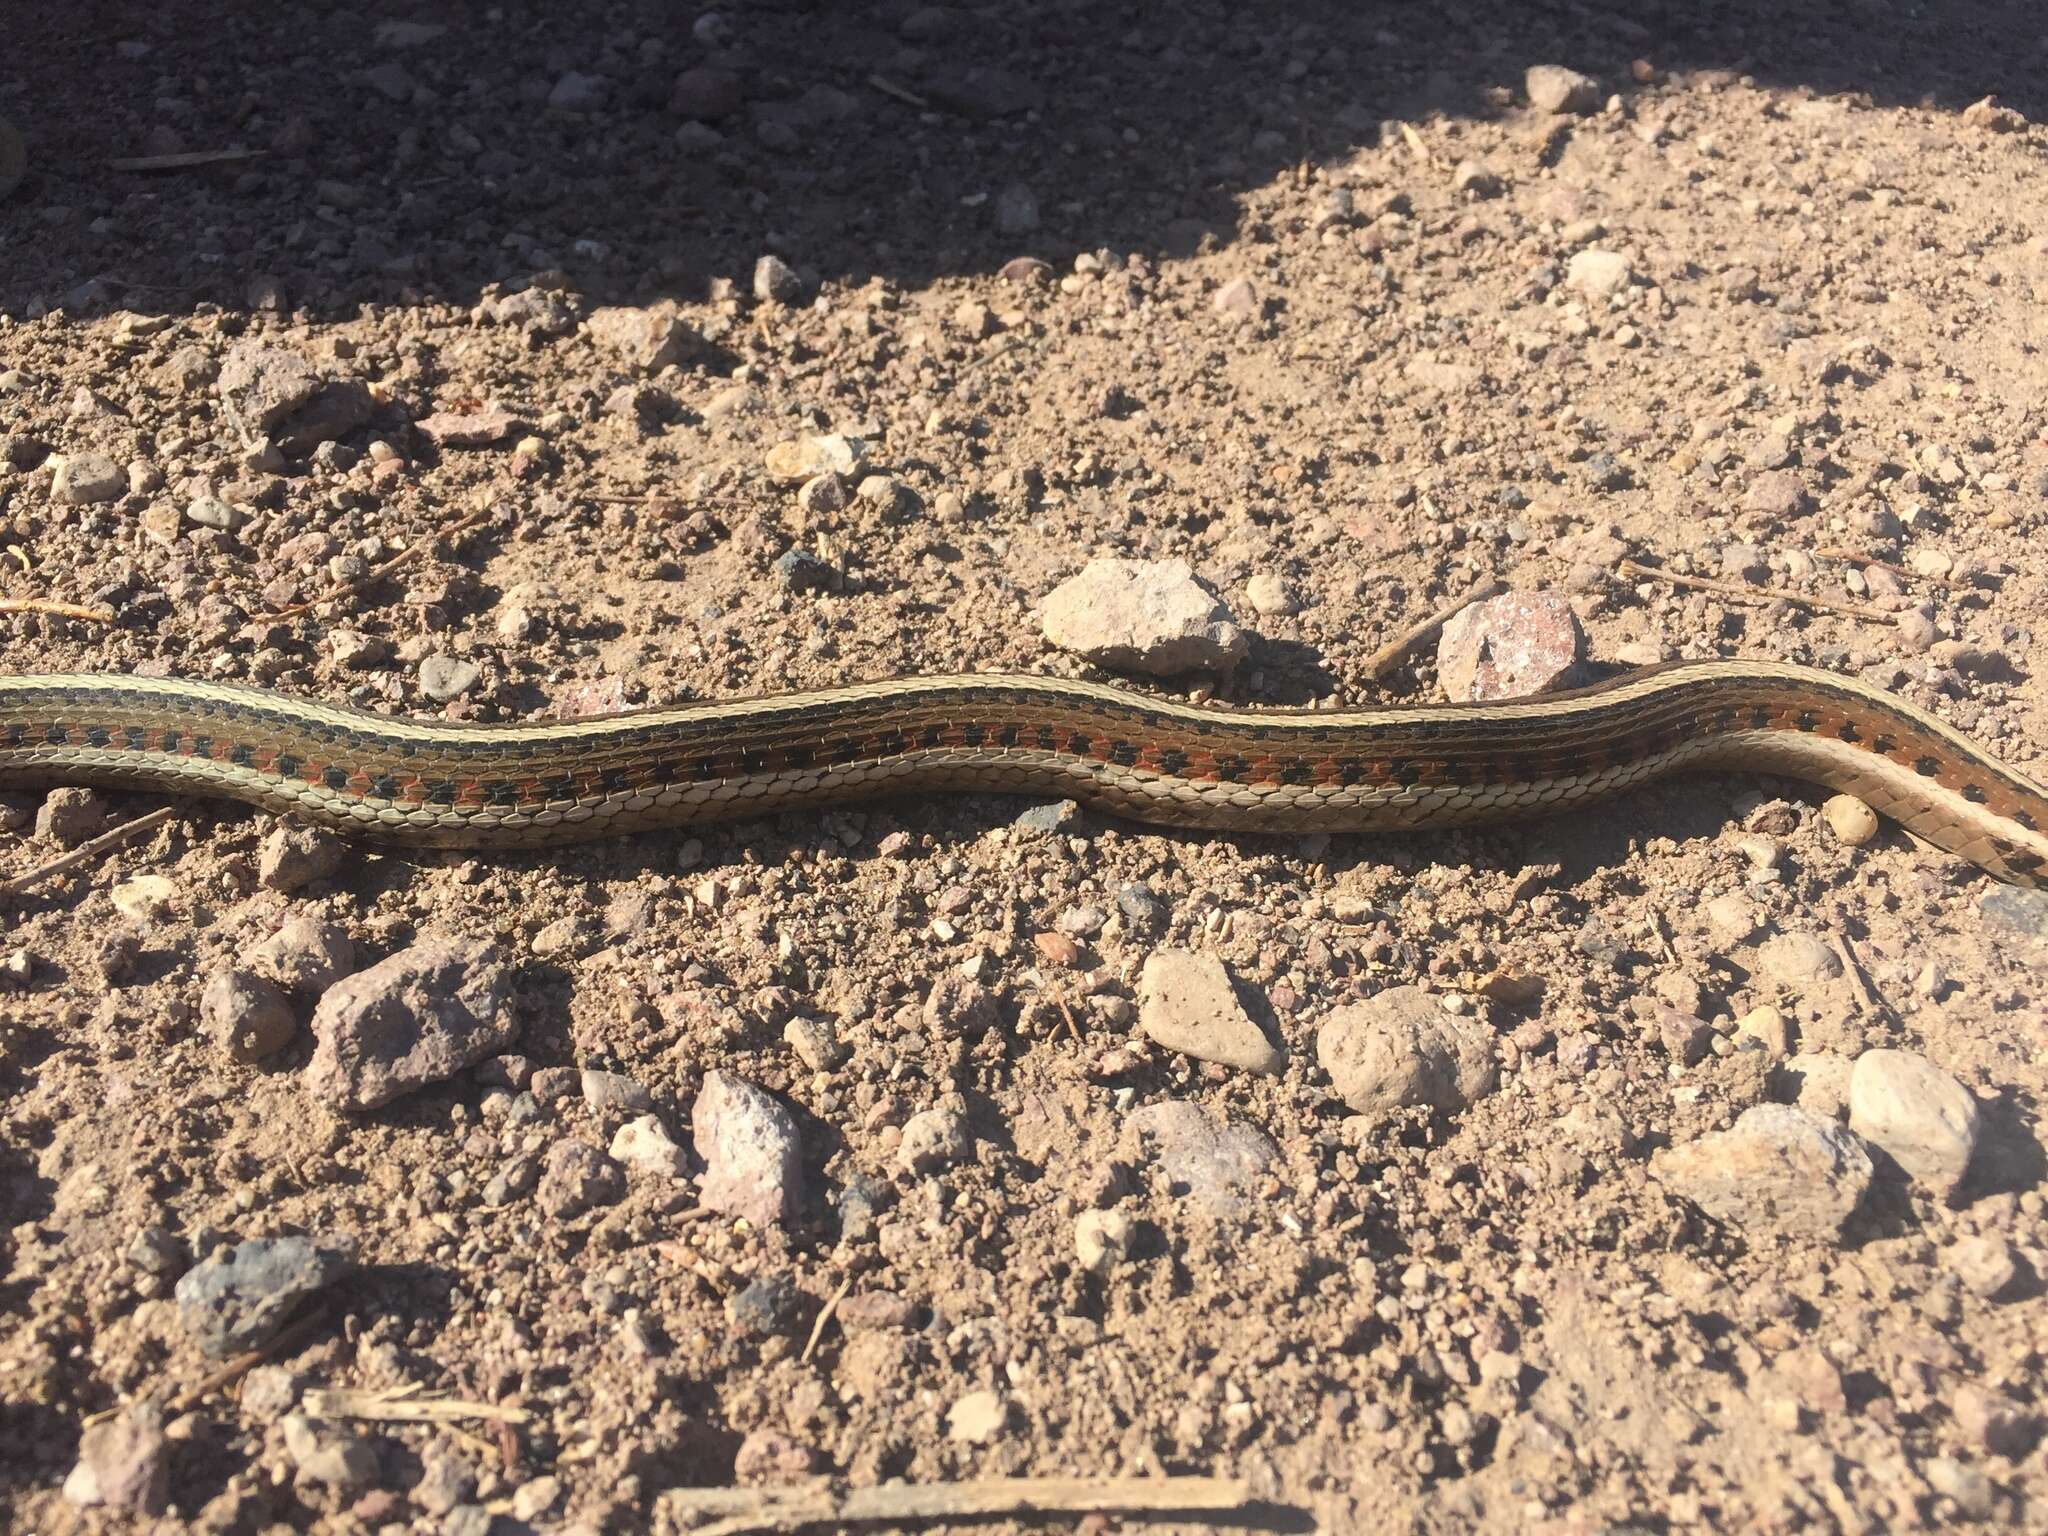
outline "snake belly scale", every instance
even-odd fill
[[[1573,692],[1483,704],[1302,711],[1200,707],[1095,683],[1001,674],[916,678],[550,723],[487,725],[388,717],[233,684],[95,675],[0,677],[0,784],[76,783],[233,799],[340,830],[416,847],[532,847],[895,794],[947,791],[1067,795],[1144,822],[1229,831],[1424,829],[1526,818],[1595,800],[1677,771],[1730,770],[1786,774],[1858,796],[1926,840],[2012,883],[2048,887],[2048,793],[1924,711],[1849,678],[1779,663],[1675,662]]]

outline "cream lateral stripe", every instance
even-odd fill
[[[1698,683],[1775,681],[1818,685],[1853,695],[1946,738],[1966,742],[1947,724],[1902,700],[1845,676],[1789,664],[1711,661],[1668,665],[1603,687],[1595,699],[1580,691],[1471,705],[1391,706],[1349,711],[1204,707],[1108,685],[1020,674],[957,674],[855,684],[806,692],[715,701],[580,720],[531,725],[436,721],[338,707],[313,699],[290,696],[291,713],[343,729],[372,729],[400,739],[435,742],[457,735],[512,744],[569,741],[616,731],[624,720],[646,730],[707,720],[732,720],[881,699],[907,705],[927,697],[960,690],[1038,693],[1057,701],[1081,696],[1115,709],[1137,705],[1157,715],[1195,725],[1308,732],[1351,727],[1398,728],[1468,717],[1476,724],[1534,722],[1646,700]],[[0,692],[12,689],[74,694],[83,691],[151,695],[183,709],[201,696],[235,707],[276,709],[283,700],[257,688],[195,680],[47,674],[0,678]]]

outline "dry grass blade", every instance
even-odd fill
[[[1366,676],[1375,680],[1383,678],[1397,667],[1407,655],[1466,608],[1500,593],[1504,588],[1500,580],[1489,577],[1479,582],[1454,601],[1410,625],[1372,655],[1365,665]]]
[[[1214,1514],[1241,1510],[1253,1502],[1247,1483],[1238,1479],[1191,1476],[1124,1478],[987,1478],[940,1484],[895,1484],[836,1493],[828,1482],[758,1489],[727,1488],[674,1490],[661,1498],[661,1512],[669,1529],[694,1531],[695,1536],[738,1536],[746,1532],[785,1531],[826,1523],[907,1522],[1049,1513]]]
[[[474,1420],[489,1420],[509,1424],[525,1424],[531,1416],[523,1409],[464,1399],[419,1396],[419,1385],[380,1390],[322,1389],[308,1391],[303,1397],[304,1410],[315,1417],[397,1422],[452,1423]]]
[[[40,614],[98,623],[112,623],[116,616],[111,610],[91,607],[46,599],[0,599],[0,614]]]
[[[1775,587],[1753,587],[1738,583],[1681,574],[1642,565],[1632,560],[1622,560],[1615,568],[1620,575],[1701,591],[1751,605],[1761,605],[1779,601],[1817,611],[1829,612],[1877,623],[1897,625],[1898,614],[1862,605],[1802,594]]]

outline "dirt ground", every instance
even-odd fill
[[[830,1474],[845,1487],[1064,1474],[1242,1478],[1255,1530],[1880,1530],[2048,1524],[2043,998],[2048,907],[1892,830],[1846,847],[1806,787],[1734,775],[1659,785],[1594,812],[1474,834],[1272,839],[1172,835],[1085,812],[1036,828],[1001,799],[935,798],[511,856],[364,851],[305,881],[274,877],[264,816],[196,802],[127,847],[6,900],[0,995],[0,1515],[9,1530],[688,1530],[681,1490]],[[1245,703],[1440,699],[1431,649],[1381,683],[1364,662],[1395,631],[1487,577],[1568,596],[1603,664],[1714,656],[1799,660],[1893,688],[2037,778],[2048,777],[2047,34],[2023,5],[732,5],[476,6],[389,5],[13,7],[0,98],[28,147],[28,175],[0,211],[0,595],[104,607],[113,620],[0,616],[3,667],[244,680],[381,709],[500,721],[950,669],[1092,674],[1041,638],[1036,605],[1094,555],[1186,559],[1255,637],[1223,696]],[[309,1090],[305,999],[279,1052],[242,1064],[205,1027],[208,978],[300,919],[334,924],[363,968],[424,939],[494,940],[515,964],[517,1037],[506,1055],[360,1114]],[[1948,1195],[1886,1163],[1838,1236],[1712,1218],[1657,1177],[1657,1157],[1800,1091],[1800,1073],[1882,1046],[1924,1053],[1975,1101],[1976,1156]],[[559,1068],[621,1074],[684,1146],[707,1071],[736,1073],[795,1117],[806,1191],[785,1224],[704,1215],[693,1171],[570,1202],[516,1187],[565,1140],[606,1149],[629,1111]],[[1339,1007],[1409,983],[1446,997],[1494,1039],[1499,1086],[1454,1113],[1348,1114],[1318,1062],[1316,1033]],[[181,1272],[231,1242],[296,1234],[354,1257],[258,1366],[223,1382],[172,1297]],[[368,388],[369,419],[311,455],[251,453],[214,375],[252,337]],[[1215,954],[1287,1065],[1269,1076],[1194,1061],[1137,1031],[1140,971],[1168,947]],[[159,1405],[161,1493],[141,1516],[63,1495],[86,1430]],[[889,493],[803,501],[763,469],[774,444],[821,432],[861,435]],[[407,1387],[524,1418],[305,1423],[307,1391]],[[648,368],[593,313],[669,304],[683,342]],[[63,851],[26,792],[8,800],[0,879]],[[487,402],[520,422],[491,447],[438,446],[419,422]],[[1627,560],[1868,611],[1749,600],[1615,574]],[[51,457],[108,456],[127,484],[104,501],[60,500]],[[1598,82],[1585,111],[1532,106],[1524,72],[1550,63]],[[1123,1217],[1124,1257],[1090,1268],[1076,1240],[1092,1212]],[[965,1118],[965,1145],[924,1157],[905,1128],[932,1109]],[[766,254],[792,269],[791,301],[755,296]],[[250,155],[130,171],[114,161],[227,150]],[[113,794],[80,814],[131,818],[164,801]],[[1208,1527],[1088,1515],[1086,1529]]]

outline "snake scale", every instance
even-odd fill
[[[891,795],[968,792],[1066,795],[1144,822],[1228,831],[1424,829],[1517,819],[1588,803],[1679,770],[1782,773],[1855,795],[1927,841],[2016,884],[2048,887],[2048,792],[1924,711],[1850,678],[1773,662],[1671,663],[1570,692],[1499,702],[1337,711],[1200,707],[1095,683],[1016,675],[934,676],[555,722],[489,725],[388,717],[243,686],[141,677],[41,675],[0,678],[0,784],[72,783],[233,799],[317,824],[413,847],[526,847]]]

